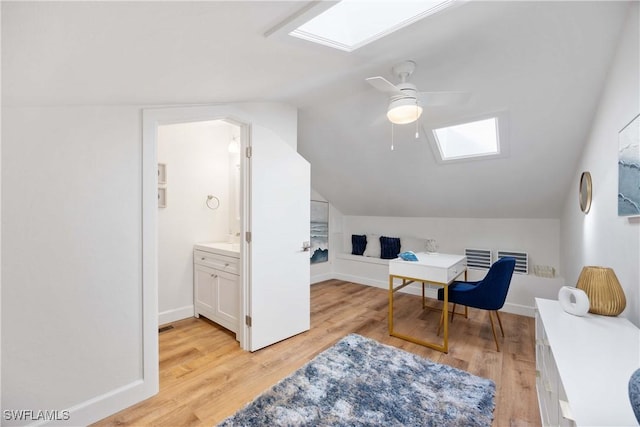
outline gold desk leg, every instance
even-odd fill
[[[393,276],[389,275],[389,318],[388,322],[389,334],[393,336]]]
[[[388,322],[389,328],[389,335],[430,348],[446,353],[448,353],[448,327],[447,316],[445,316],[444,325],[444,345],[440,345],[421,340],[414,337],[394,332],[393,317],[393,293],[394,295],[393,282],[394,276],[389,275],[389,318]],[[444,285],[445,288],[444,293],[445,305],[448,301],[448,290],[447,285]],[[406,284],[405,280],[403,277],[403,284]]]
[[[444,314],[444,339],[443,352],[448,353],[448,315]],[[444,285],[443,296],[444,296],[443,301],[445,310],[447,307],[448,309],[448,285]]]

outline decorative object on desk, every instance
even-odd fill
[[[399,255],[397,256],[406,261],[418,261],[418,259],[415,253],[411,251],[407,251],[397,254]]]
[[[587,294],[590,304],[589,312],[607,316],[616,316],[624,311],[626,304],[626,299],[622,288],[613,270],[610,268],[594,266],[585,266],[580,275],[576,287],[583,290]]]
[[[313,264],[320,263],[328,261],[328,232],[329,206],[328,202],[322,201],[311,200],[310,214],[311,244],[311,252],[310,263]]]
[[[367,239],[366,235],[353,235],[351,236],[352,244],[352,254],[355,255],[363,255],[367,245]]]
[[[590,210],[592,198],[592,181],[590,172],[584,171],[586,172],[582,172],[579,185],[579,203],[581,211],[587,214]]]
[[[219,426],[280,426],[287,425],[328,426],[339,425],[344,426],[369,425],[392,426],[490,426],[493,418],[495,387],[494,382],[450,366],[436,363],[416,355],[355,334],[350,334],[265,392],[234,415],[223,421]]]
[[[372,234],[367,234],[366,237],[367,242],[367,246],[363,254],[363,255],[367,257],[380,258],[381,254],[380,236]]]
[[[632,375],[629,381],[628,386],[628,390],[630,402],[636,418],[640,424],[640,369],[637,369]]]
[[[640,113],[619,132],[618,171],[618,216],[640,216],[640,173]]]
[[[390,237],[382,236],[378,239],[380,240],[381,252],[380,259],[393,259],[397,258],[401,250],[401,243],[400,238],[394,237]]]
[[[426,252],[429,253],[437,253],[438,251],[438,247],[437,243],[435,239],[427,239],[426,244]]]
[[[559,291],[558,296],[558,301],[565,312],[577,316],[583,316],[587,314],[589,310],[589,299],[587,295],[583,290],[576,288],[567,286],[563,286]]]

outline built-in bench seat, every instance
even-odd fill
[[[338,258],[352,261],[368,263],[373,264],[378,264],[388,266],[390,260],[360,255],[355,255],[347,253],[340,253],[336,254],[336,258]]]

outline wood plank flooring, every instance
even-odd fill
[[[501,353],[496,351],[487,312],[469,309],[469,319],[457,315],[450,327],[450,352],[445,354],[388,335],[387,326],[388,294],[386,290],[338,280],[330,280],[311,286],[311,330],[253,353],[242,351],[230,332],[205,319],[188,319],[172,323],[173,328],[160,333],[160,392],[155,396],[98,422],[94,426],[213,426],[235,412],[268,388],[349,333],[356,333],[428,358],[436,362],[447,364],[495,381],[497,387],[493,426],[541,426],[535,387],[534,319],[507,313],[501,313],[506,338],[500,338]],[[397,331],[421,334],[423,338],[434,339],[441,312],[422,309],[420,297],[400,294],[395,303],[395,323]],[[434,307],[439,307],[437,302],[429,300]]]

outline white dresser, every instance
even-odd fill
[[[628,381],[634,371],[640,367],[640,330],[625,318],[594,315],[590,313],[583,317],[574,316],[563,311],[557,301],[536,298],[536,358],[537,390],[543,426],[638,426],[628,396]]]
[[[239,276],[240,272],[239,251],[236,245],[225,243],[201,243],[194,245],[194,294],[195,316],[199,317],[201,315],[221,325],[235,333],[238,331],[239,296],[240,286]]]

